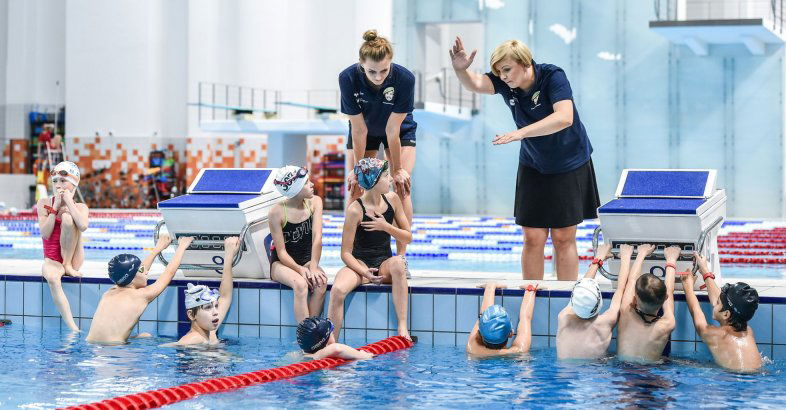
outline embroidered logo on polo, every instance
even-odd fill
[[[540,94],[540,91],[536,91],[532,96],[531,99],[534,105],[531,109],[537,108],[540,104],[538,102]]]
[[[393,101],[394,95],[394,87],[387,87],[383,92],[384,98],[385,96],[386,101],[390,102]]]

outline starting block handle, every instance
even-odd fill
[[[261,223],[267,222],[268,217],[266,216],[245,224],[241,229],[239,234],[240,248],[233,258],[232,265],[233,269],[242,260],[243,252],[242,247],[245,241],[246,236],[251,227],[255,226]],[[223,268],[223,265],[217,264],[181,264],[178,268],[186,270],[213,270]],[[217,246],[223,249],[223,240],[194,240],[191,245],[198,246]],[[165,221],[161,220],[157,224],[154,230],[154,241],[157,242],[160,235],[160,229],[165,225]],[[166,266],[170,262],[163,256],[163,252],[158,254],[159,261]],[[177,238],[172,236],[172,243],[177,244]]]
[[[706,252],[708,248],[706,243],[709,238],[710,233],[724,221],[723,216],[719,216],[706,228],[700,234],[697,241],[698,247],[697,252],[706,257]],[[599,241],[599,237],[602,232],[602,228],[598,224],[593,233],[592,239],[593,255],[597,256]],[[617,280],[618,275],[610,272],[600,265],[599,272],[605,277],[611,280]],[[693,259],[693,254],[694,250],[681,250],[679,260],[688,260]],[[649,259],[652,259],[652,256],[659,259],[664,257],[665,249],[656,249]],[[619,249],[612,249],[611,253],[615,259],[619,259]],[[691,273],[695,274],[698,270],[698,265],[694,263]],[[634,255],[636,254],[634,249]]]

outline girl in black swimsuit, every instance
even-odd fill
[[[308,177],[308,173],[303,167],[287,166],[278,170],[273,183],[277,189],[286,199],[273,206],[269,212],[269,227],[273,241],[270,251],[271,279],[293,289],[294,295],[294,312],[296,321],[300,323],[307,317],[320,315],[323,307],[327,282],[327,277],[319,265],[322,245],[321,235],[322,231],[322,199],[314,195],[313,184]]]
[[[397,243],[408,244],[412,238],[409,223],[404,213],[400,198],[390,190],[392,179],[388,170],[388,162],[373,158],[362,158],[355,169],[359,186],[364,190],[362,196],[347,208],[342,238],[341,257],[346,266],[339,270],[332,287],[328,316],[334,325],[334,336],[338,339],[343,321],[344,301],[347,295],[361,284],[392,284],[393,301],[398,321],[398,335],[410,338],[407,327],[408,291],[405,260],[392,254],[390,240],[391,236],[395,238]]]

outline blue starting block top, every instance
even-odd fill
[[[262,194],[264,186],[271,174],[271,170],[267,169],[202,169],[188,190],[189,194],[251,194],[258,195]]]
[[[681,214],[696,215],[699,207],[707,201],[702,199],[664,198],[621,198],[615,199],[605,204],[598,209],[598,213],[603,214],[621,213],[642,214]]]
[[[716,170],[664,170],[642,169],[628,169],[623,171],[616,193],[616,198],[708,198],[714,193]]]
[[[177,197],[157,203],[159,208],[240,208],[241,203],[252,199],[259,198],[259,195],[253,194],[190,194]]]

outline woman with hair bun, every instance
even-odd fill
[[[393,49],[389,40],[378,35],[376,30],[368,30],[363,35],[363,42],[359,51],[359,60],[341,72],[339,76],[339,83],[341,94],[341,112],[349,116],[350,133],[347,143],[349,163],[353,168],[363,157],[376,157],[381,143],[384,147],[385,155],[390,163],[390,171],[394,181],[394,188],[402,202],[405,215],[411,225],[413,210],[411,195],[411,177],[415,163],[416,131],[417,125],[413,119],[415,76],[406,68],[392,62]],[[356,176],[351,171],[347,182],[350,195],[348,204],[352,204],[361,195]],[[397,255],[405,256],[406,245],[397,243]]]

